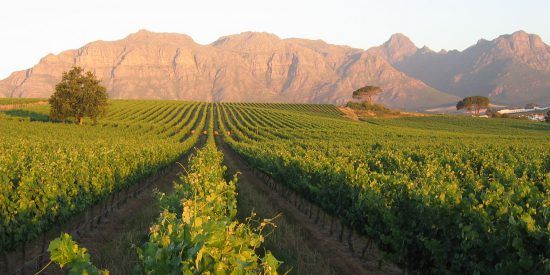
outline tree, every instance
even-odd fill
[[[487,116],[495,118],[500,117],[500,114],[499,114],[497,109],[493,108],[488,108],[485,113]]]
[[[484,113],[488,116],[494,118],[509,118],[509,115],[507,114],[501,114],[497,109],[493,108],[487,108],[486,112]]]
[[[105,88],[91,71],[84,72],[82,68],[78,67],[74,67],[69,71],[63,73],[62,80],[56,85],[54,94],[50,97],[49,102],[51,106],[50,117],[56,119],[65,119],[73,116],[79,124],[82,125],[84,116],[90,117],[95,124],[98,118],[106,114],[108,104],[107,102],[108,96]]]
[[[353,92],[353,96],[351,96],[355,99],[364,100],[370,104],[374,103],[373,102],[373,98],[374,96],[383,92],[382,89],[376,86],[365,86]]]
[[[550,123],[550,111],[548,111],[545,116],[545,121],[548,123]]]
[[[539,107],[537,104],[533,103],[528,103],[527,105],[526,103],[525,109],[534,109],[535,107]]]
[[[487,97],[479,96],[470,96],[472,97],[467,97],[460,101],[456,104],[456,109],[458,110],[465,109],[469,112],[474,111],[475,116],[478,116],[480,111],[482,108],[486,108],[488,107],[490,102],[488,98]]]

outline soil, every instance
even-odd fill
[[[123,260],[125,266],[132,267],[137,260],[134,249],[132,244],[128,244],[127,232],[138,231],[146,237],[147,227],[158,213],[156,207],[156,198],[153,190],[157,189],[163,192],[170,192],[173,182],[182,170],[181,165],[186,166],[188,157],[186,154],[178,163],[173,164],[167,172],[161,176],[148,188],[102,219],[100,223],[91,230],[80,235],[76,240],[80,245],[88,249],[93,258],[92,262],[101,268],[110,270],[112,274],[122,274],[131,273],[129,269],[117,269]],[[328,231],[316,224],[291,203],[277,193],[269,189],[260,177],[255,175],[250,167],[218,137],[218,144],[220,149],[224,153],[225,163],[230,171],[239,171],[239,184],[249,184],[269,197],[269,202],[283,214],[283,218],[301,227],[308,235],[307,246],[316,251],[340,274],[395,274],[402,273],[398,268],[381,260],[380,255],[376,255],[368,260],[357,256],[352,253],[345,243],[339,242],[337,237],[329,235]],[[52,263],[42,274],[66,274]],[[136,225],[136,219],[139,215],[145,217],[145,229],[142,225]],[[202,136],[196,147],[198,147],[205,142]],[[138,238],[135,242],[137,246],[144,241]]]
[[[189,155],[205,143],[205,136],[201,136],[194,148],[180,158],[176,163],[172,164],[166,173],[157,178],[149,187],[145,189],[135,197],[129,200],[118,209],[115,210],[107,216],[102,218],[100,223],[91,230],[84,232],[80,236],[75,237],[75,241],[81,246],[87,248],[92,257],[92,263],[99,268],[108,270],[113,274],[119,274],[130,273],[137,260],[137,256],[134,246],[140,246],[145,240],[141,239],[146,236],[148,227],[154,220],[160,212],[157,205],[156,190],[166,193],[169,193],[172,189],[174,181],[178,179],[183,167],[187,166]],[[67,274],[58,268],[55,264],[52,264],[40,274]],[[128,235],[132,238],[137,238],[135,243],[128,243]]]
[[[348,107],[338,107],[340,111],[345,115],[343,116],[349,119],[354,121],[358,121],[359,119],[357,115],[354,110]]]
[[[226,165],[230,171],[239,171],[238,184],[251,184],[269,196],[269,202],[282,212],[283,218],[299,224],[309,235],[308,246],[317,251],[337,270],[339,274],[398,274],[403,273],[396,267],[382,261],[379,255],[368,260],[360,258],[353,254],[347,246],[343,243],[339,242],[336,236],[330,236],[327,230],[321,228],[316,224],[306,215],[300,211],[291,203],[277,193],[270,190],[260,177],[256,176],[246,162],[230,149],[226,143],[218,139],[218,145],[224,156]]]

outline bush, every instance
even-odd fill
[[[400,111],[392,110],[380,104],[376,104],[376,103],[371,104],[366,101],[362,102],[348,102],[345,106],[355,110],[368,111],[372,112],[376,115],[399,115]]]
[[[498,110],[493,108],[490,108],[486,110],[486,115],[492,118],[508,118],[511,117],[507,114],[502,114],[498,113]]]

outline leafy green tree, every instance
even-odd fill
[[[525,105],[525,109],[534,109],[535,107],[539,107],[537,104],[533,103],[529,103]]]
[[[489,106],[490,102],[488,98],[487,97],[479,96],[470,96],[472,97],[467,97],[457,103],[456,108],[458,110],[465,109],[469,112],[473,111],[476,116],[478,116],[481,109],[486,108]]]
[[[108,96],[105,88],[91,71],[84,72],[82,68],[78,67],[74,67],[69,71],[63,73],[62,80],[56,85],[54,94],[50,97],[49,102],[51,106],[50,117],[56,119],[65,119],[73,116],[79,124],[82,125],[84,117],[90,117],[95,124],[97,119],[106,114],[108,104],[107,102]]]
[[[352,97],[359,100],[364,100],[370,104],[374,103],[373,102],[373,97],[383,92],[383,91],[380,87],[374,86],[365,86],[354,91]]]

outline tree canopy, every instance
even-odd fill
[[[74,117],[79,124],[83,124],[83,117],[90,117],[95,123],[98,118],[106,114],[108,104],[107,102],[108,96],[105,88],[91,71],[84,72],[82,68],[78,67],[74,67],[69,71],[63,73],[62,80],[56,85],[54,94],[50,97],[49,102],[51,106],[50,117],[56,119],[65,119]]]
[[[458,110],[465,109],[469,112],[473,111],[476,116],[479,115],[480,110],[488,107],[490,102],[488,98],[487,97],[479,96],[470,96],[472,97],[467,97],[463,99],[456,104],[456,109]]]
[[[380,87],[374,86],[365,86],[363,87],[358,89],[353,92],[353,96],[352,96],[354,99],[365,100],[370,104],[372,104],[374,96],[383,92],[383,91]]]
[[[534,103],[529,103],[525,105],[525,109],[534,109],[535,107],[539,107],[539,105]]]

